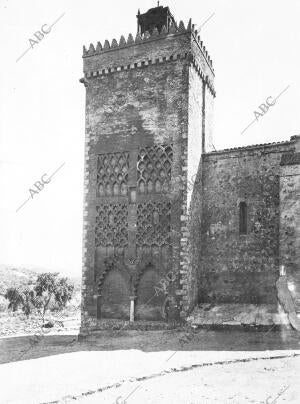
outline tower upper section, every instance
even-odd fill
[[[150,65],[163,63],[180,59],[188,59],[197,72],[207,84],[213,95],[215,95],[213,84],[214,78],[214,71],[212,61],[194,25],[191,20],[185,25],[183,21],[176,23],[168,7],[163,7],[159,6],[143,14],[138,14],[138,30],[136,35],[129,34],[127,39],[122,35],[118,42],[115,38],[111,42],[106,39],[102,45],[99,41],[95,47],[92,43],[88,49],[84,46],[83,51],[84,73],[86,78],[96,77],[124,70],[129,70]]]
[[[156,27],[160,33],[164,26],[169,29],[171,25],[175,23],[174,18],[168,7],[159,6],[154,8],[149,9],[146,13],[140,15],[140,9],[137,16],[138,24],[138,31],[142,36],[147,30],[151,35]]]

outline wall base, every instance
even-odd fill
[[[279,311],[277,305],[271,305],[263,304],[259,305],[249,304],[223,304],[215,305],[208,303],[204,303],[197,306],[187,320],[192,326],[212,325],[237,326],[269,326],[284,325],[289,326],[290,323],[286,314]]]

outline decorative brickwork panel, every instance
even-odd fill
[[[172,145],[153,145],[155,146],[141,148],[139,152],[137,165],[138,177],[138,190],[139,194],[144,194],[159,193],[168,190],[170,186],[171,174],[171,170],[173,155]]]
[[[137,246],[159,246],[170,245],[171,212],[171,203],[162,201],[149,201],[149,202],[138,204],[137,213]]]
[[[106,196],[118,196],[122,195],[126,196],[127,194],[128,171],[129,165],[129,153],[125,152],[118,152],[114,153],[110,153],[102,154],[98,155],[97,168],[97,197]]]
[[[128,243],[128,233],[127,210],[127,204],[116,203],[114,204],[99,205],[97,208],[95,236],[96,236],[96,247],[102,246],[105,247],[113,246],[114,247],[127,247]]]

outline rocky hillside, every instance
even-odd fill
[[[0,265],[0,295],[4,295],[8,287],[19,287],[26,284],[34,283],[37,276],[37,273],[31,270],[26,269],[22,268],[17,268]]]

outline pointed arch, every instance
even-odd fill
[[[150,261],[148,264],[144,265],[140,271],[135,283],[135,295],[137,296],[136,305],[136,309],[135,318],[138,320],[149,320],[156,321],[163,320],[162,311],[162,307],[166,296],[163,290],[158,290],[163,288],[160,283],[162,279],[158,271],[154,265]]]

